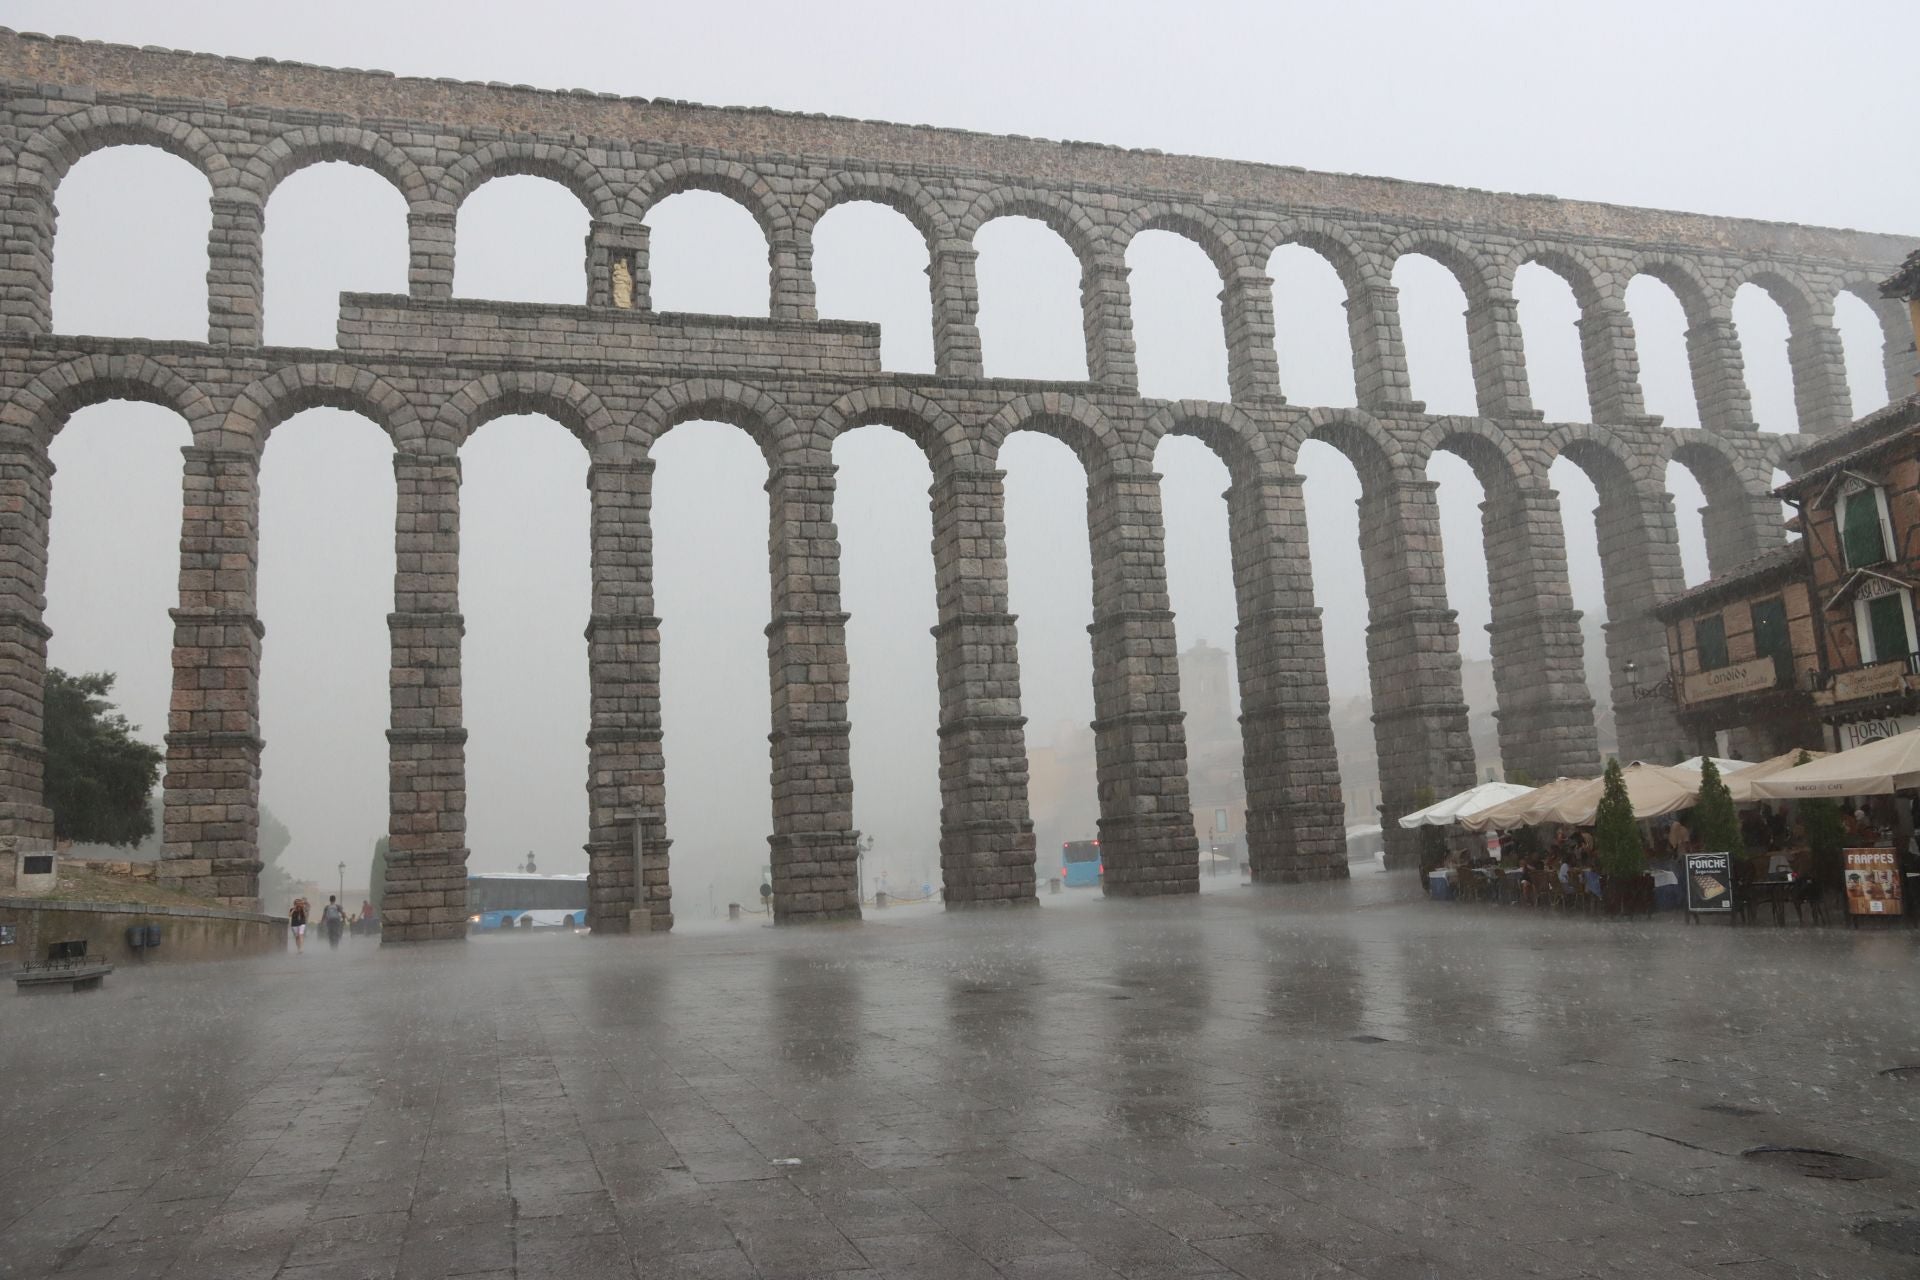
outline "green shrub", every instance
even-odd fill
[[[1646,868],[1645,855],[1619,762],[1609,757],[1604,779],[1604,792],[1597,810],[1594,835],[1597,861],[1602,874],[1612,878],[1623,879],[1641,874]]]
[[[1703,850],[1714,852],[1726,852],[1736,858],[1744,857],[1747,851],[1733,800],[1713,761],[1709,757],[1703,761],[1701,786],[1695,809],[1695,833]]]

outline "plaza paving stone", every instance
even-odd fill
[[[424,947],[344,946],[256,962],[122,969],[99,994],[8,999],[0,1008],[0,1276],[333,1280],[396,1277],[1349,1277],[1887,1277],[1916,1275],[1920,1260],[1865,1243],[1860,1222],[1920,1214],[1920,1082],[1879,1073],[1920,1059],[1919,933],[1610,922],[1416,900],[1400,876],[1272,893],[1234,887],[1181,901],[1109,902],[1087,893],[1045,898],[1039,910],[970,914],[897,907],[858,925],[776,930],[753,921],[650,938],[506,937]],[[1813,1178],[1741,1156],[1764,1143],[1833,1149],[1872,1161],[1886,1175],[1855,1183]]]

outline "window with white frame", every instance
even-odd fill
[[[1847,569],[1856,569],[1884,563],[1890,559],[1894,540],[1884,488],[1856,478],[1843,491],[1837,505],[1836,514]]]
[[[1883,662],[1907,657],[1918,649],[1911,590],[1881,579],[1864,583],[1854,601],[1854,611],[1862,664]]]

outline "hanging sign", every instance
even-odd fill
[[[1835,676],[1831,687],[1836,701],[1846,701],[1874,696],[1882,696],[1902,691],[1908,664],[1902,660],[1895,662],[1887,662],[1843,672]]]
[[[1902,888],[1895,852],[1890,848],[1857,848],[1843,850],[1846,898],[1849,915],[1896,916],[1902,915]]]
[[[1733,885],[1730,855],[1726,852],[1688,853],[1685,858],[1687,911],[1692,912],[1712,912],[1731,911],[1733,902]]]
[[[1727,696],[1770,689],[1778,685],[1778,670],[1772,657],[1764,657],[1688,676],[1682,681],[1681,694],[1683,702],[1694,703]]]

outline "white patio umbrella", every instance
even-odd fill
[[[1458,822],[1461,817],[1529,793],[1533,788],[1505,782],[1486,782],[1402,817],[1397,821],[1401,827],[1411,829],[1423,826],[1447,826]]]
[[[1716,768],[1723,778],[1730,774],[1753,767],[1751,762],[1728,758],[1711,757]],[[1703,762],[1710,757],[1696,756],[1680,762],[1673,767],[1699,772],[1703,771]]]
[[[1914,730],[1831,755],[1752,783],[1751,790],[1756,799],[1794,799],[1891,793],[1920,787],[1920,730]]]

